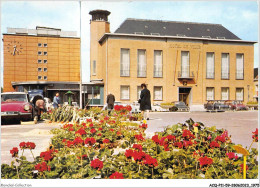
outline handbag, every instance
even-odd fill
[[[140,100],[139,98],[138,103],[141,103],[141,99]]]

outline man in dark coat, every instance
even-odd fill
[[[112,94],[110,92],[107,96],[107,107],[109,115],[110,113],[113,109],[114,108],[115,96]]]
[[[140,109],[144,118],[145,119],[149,120],[149,110],[151,110],[151,101],[150,92],[147,88],[146,84],[142,83],[144,84],[141,84],[142,92],[141,90],[140,98],[138,102],[140,103]],[[145,112],[147,113],[144,113]]]

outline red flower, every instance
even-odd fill
[[[124,179],[123,174],[118,172],[113,173],[112,175],[110,175],[109,179]]]
[[[74,133],[76,134],[85,135],[86,133],[86,131],[82,128],[79,129],[79,130]]]
[[[115,105],[114,108],[115,111],[122,111],[120,110],[124,107],[121,105]]]
[[[152,138],[153,141],[157,144],[161,143],[160,142],[158,135],[154,135]]]
[[[244,166],[243,164],[239,165],[241,168],[240,167],[240,172],[243,172]],[[246,170],[248,170],[249,169],[247,165],[246,166]]]
[[[115,131],[113,130],[115,129],[110,129],[111,132]]]
[[[183,134],[182,135],[184,138],[190,140],[188,139],[192,139],[196,137],[188,130],[183,130]]]
[[[140,144],[135,144],[134,143],[133,148],[139,150],[137,151],[142,151],[142,145]]]
[[[209,140],[212,138],[210,134],[207,138]]]
[[[67,130],[71,131],[74,131],[74,128],[71,127]]]
[[[67,141],[65,138],[62,140],[63,143]]]
[[[26,149],[26,143],[25,142],[21,142],[19,145],[20,148],[22,149]]]
[[[12,155],[12,157],[17,157],[18,155],[19,150],[18,149],[17,147],[13,147],[12,151],[11,149],[10,152]]]
[[[89,127],[93,127],[94,126],[92,122],[90,125],[89,123]]]
[[[212,141],[210,144],[210,148],[219,148],[220,146],[216,141]]]
[[[103,141],[104,145],[106,143],[110,143],[110,140],[108,139],[104,139]]]
[[[198,123],[194,123],[193,125],[194,127],[198,127],[200,125]]]
[[[144,163],[145,164],[151,167],[155,167],[158,166],[158,163],[156,158],[152,158],[150,155],[146,154],[145,156]]]
[[[85,154],[84,154],[80,157],[81,156],[76,157],[79,159],[81,159],[82,156],[83,161],[84,159],[88,159],[88,156]]]
[[[118,136],[121,136],[122,134],[119,130],[117,133]]]
[[[85,144],[92,145],[94,145],[96,142],[95,138],[93,137],[89,138],[86,138],[85,140]]]
[[[176,139],[176,137],[172,135],[169,135],[165,137],[169,140],[167,141],[175,141]]]
[[[100,133],[98,133],[97,136],[102,136],[102,134]]]
[[[236,156],[234,152],[228,152],[230,153],[226,153],[226,154],[230,160],[233,159],[237,160],[238,158],[237,154]]]
[[[215,140],[215,141],[219,141],[223,143],[226,141],[225,135],[222,134],[222,135],[216,137]]]
[[[91,167],[95,169],[101,170],[103,167],[103,162],[98,159],[93,159],[95,160],[91,161]]]
[[[98,130],[102,130],[104,129],[100,127]]]
[[[135,151],[133,151],[133,153],[132,157],[133,157],[135,161],[142,161],[145,157],[146,154],[145,153],[140,151],[141,152]]]
[[[184,139],[183,144],[183,145],[186,149],[188,146],[192,146],[194,144],[190,141],[185,141]]]
[[[144,139],[142,135],[143,134],[138,134],[140,135],[135,135],[135,138],[139,141],[143,141]]]
[[[90,131],[93,135],[96,131],[93,127]]]
[[[129,105],[128,105],[124,108],[128,111],[131,111],[132,109],[133,108]]]
[[[83,145],[84,142],[80,137],[76,137],[73,142],[73,143],[75,146],[77,145],[81,146],[79,145]]]
[[[252,137],[255,142],[258,142],[258,128],[256,128],[255,132],[251,132],[253,133]]]
[[[133,155],[133,150],[130,149],[125,151],[125,155],[127,158],[131,158]]]
[[[213,163],[213,159],[209,158],[207,156],[199,158],[199,160],[201,167],[209,165]]]
[[[143,124],[139,126],[140,128],[147,129],[148,125],[143,123]]]
[[[74,146],[74,142],[69,140],[67,142],[67,147],[69,147]]]
[[[179,147],[180,149],[183,148],[183,144],[180,142],[175,142],[174,145],[175,146]]]
[[[53,159],[54,155],[53,154],[53,150],[49,150],[49,151],[42,152],[40,153],[40,157],[42,157],[45,161],[49,161]]]
[[[92,119],[87,119],[86,122],[92,122]]]
[[[107,115],[104,119],[105,121],[109,120],[109,117]]]
[[[49,165],[48,167],[46,162],[41,162],[43,163],[37,163],[39,164],[35,165],[35,170],[38,170],[39,172],[48,171],[46,170],[50,171],[50,167]]]

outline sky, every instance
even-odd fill
[[[97,9],[103,9],[111,12],[109,17],[110,27],[110,31],[113,33],[125,19],[130,18],[144,19],[163,20],[175,21],[196,22],[221,24],[236,35],[243,40],[258,41],[258,6],[257,1],[173,1],[87,1],[82,1],[81,6],[81,38],[82,44],[81,48],[82,56],[82,81],[87,83],[90,79],[90,58],[89,54],[90,48],[90,18],[89,11]],[[80,37],[80,10],[78,1],[7,1],[1,1],[1,33],[7,33],[7,27],[35,29],[37,26],[41,26],[59,28],[65,31],[77,31],[77,36]],[[259,61],[259,55],[258,44],[255,44],[255,48],[254,67],[258,67]],[[3,45],[1,39],[1,84],[3,77]]]

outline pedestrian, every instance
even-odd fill
[[[45,103],[43,99],[42,98],[38,98],[40,99],[36,100],[35,106],[37,113],[38,120],[42,119],[41,118],[41,114],[45,111]]]
[[[107,104],[108,114],[110,114],[110,113],[113,109],[114,108],[115,96],[109,92],[107,96]]]
[[[141,88],[142,88],[140,96],[140,100],[139,98],[138,103],[140,103],[140,109],[142,114],[144,118],[144,119],[149,120],[149,110],[151,110],[151,99],[150,92],[147,88],[146,84],[142,83],[144,84],[141,84]]]
[[[59,93],[56,93],[56,96],[54,96],[53,103],[53,105],[55,109],[59,107],[60,107],[60,100]]]

